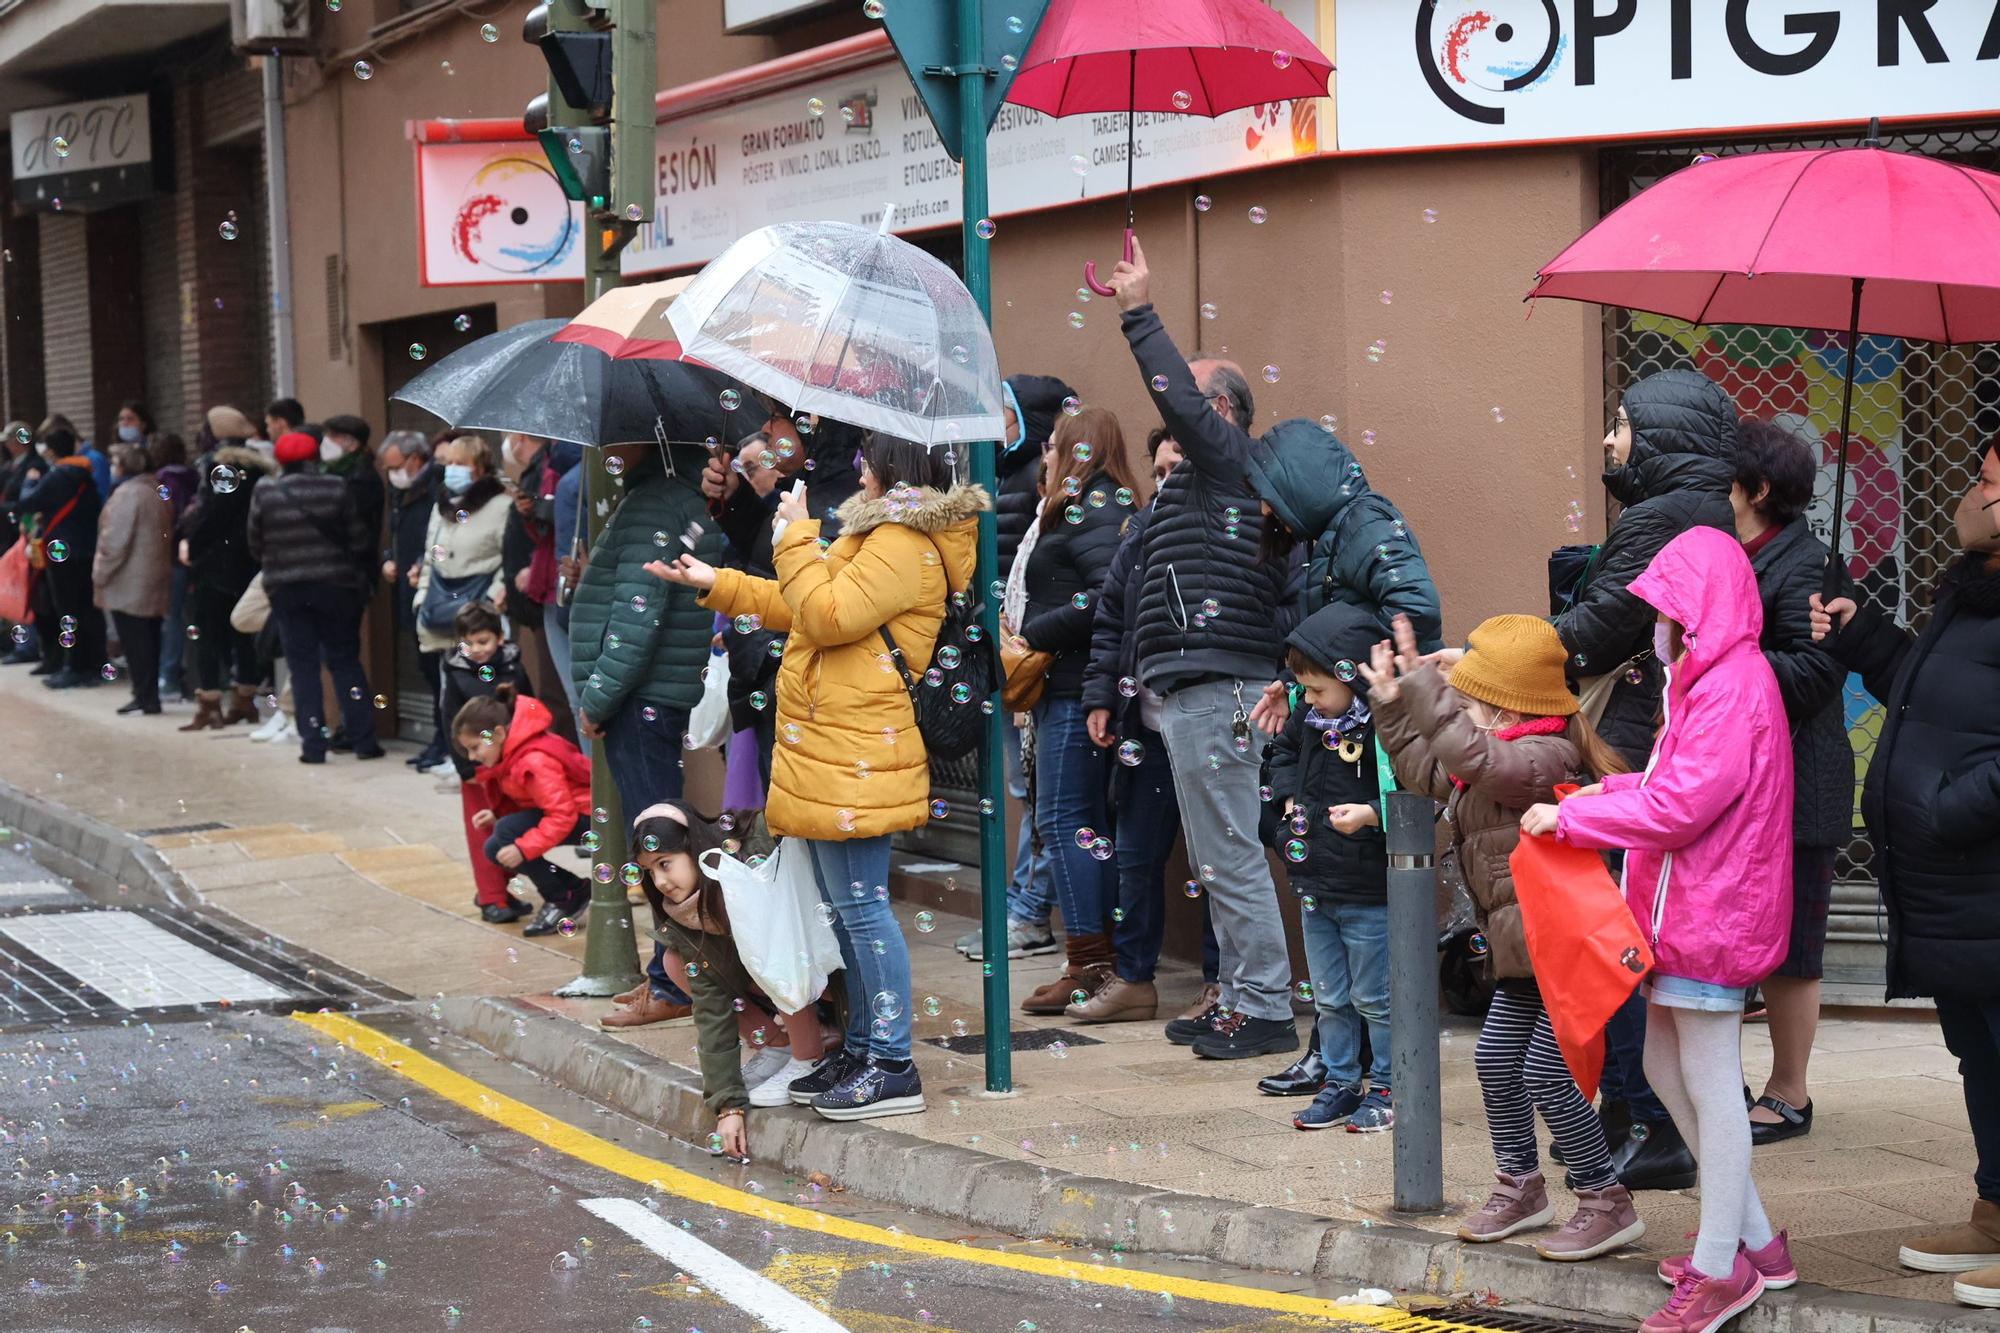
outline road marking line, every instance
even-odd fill
[[[709,1290],[776,1333],[847,1333],[844,1327],[791,1292],[750,1269],[732,1257],[662,1219],[634,1200],[619,1198],[579,1199],[581,1207],[630,1235],[658,1255],[701,1280]]]
[[[1222,1282],[1122,1269],[1003,1250],[993,1250],[902,1233],[746,1193],[631,1150],[560,1121],[453,1070],[388,1035],[343,1014],[294,1012],[291,1017],[422,1087],[442,1099],[511,1130],[547,1148],[692,1202],[827,1236],[932,1258],[1014,1271],[1040,1277],[1083,1282],[1213,1304],[1313,1316],[1400,1333],[1486,1333],[1466,1325],[1410,1314],[1394,1308],[1340,1304],[1323,1298],[1234,1286]]]

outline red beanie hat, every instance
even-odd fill
[[[320,444],[310,435],[303,432],[287,432],[275,441],[274,456],[279,465],[288,465],[307,461],[317,458]]]

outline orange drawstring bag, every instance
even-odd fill
[[[1648,941],[1598,852],[1565,844],[1553,836],[1523,837],[1509,858],[1534,973],[1565,1062],[1586,1100],[1595,1099],[1605,1055],[1604,1028],[1654,964]],[[1555,788],[1558,801],[1578,790],[1573,784]]]

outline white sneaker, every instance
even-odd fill
[[[288,724],[288,720],[283,712],[274,712],[270,718],[266,720],[249,734],[249,740],[256,742],[269,742],[277,740]]]
[[[750,1085],[749,1098],[752,1107],[771,1108],[790,1105],[793,1101],[790,1089],[791,1084],[811,1073],[816,1066],[811,1062],[790,1058],[788,1054],[785,1063],[761,1083]]]
[[[747,1088],[754,1088],[767,1079],[771,1073],[790,1060],[789,1048],[764,1047],[758,1050],[742,1063],[742,1077]]]
[[[455,765],[449,758],[431,767],[421,770],[426,775],[438,777],[447,777],[458,778],[458,773]]]

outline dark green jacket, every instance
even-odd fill
[[[731,938],[689,929],[670,918],[662,918],[653,935],[691,966],[688,986],[697,1038],[704,1103],[713,1113],[750,1106],[741,1066],[742,1054],[735,1000],[748,998],[755,989]]]
[[[614,511],[593,549],[570,608],[573,677],[579,687],[581,708],[595,722],[605,724],[630,702],[686,711],[693,707],[702,694],[701,671],[708,662],[713,614],[699,606],[693,590],[664,582],[643,570],[648,561],[673,559],[688,549],[681,540],[693,522],[705,528],[692,553],[714,564],[722,559],[722,538],[698,488],[699,465],[677,456],[678,476],[665,476],[656,456],[627,474],[628,493]]]

